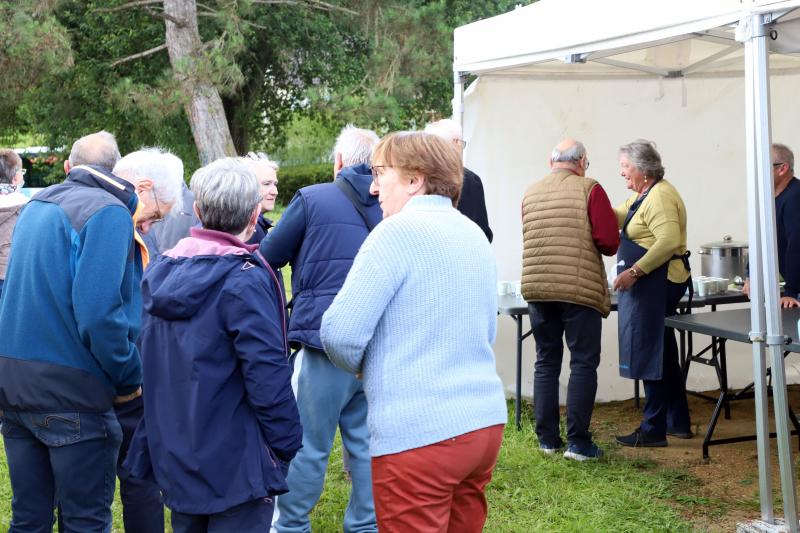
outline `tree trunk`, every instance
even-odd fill
[[[200,160],[203,165],[222,157],[236,155],[221,99],[218,91],[212,84],[198,76],[194,63],[197,55],[201,53],[201,42],[198,29],[196,0],[163,0],[166,29],[166,41],[171,65],[176,76],[186,94],[191,97],[186,106],[186,111],[197,148]]]

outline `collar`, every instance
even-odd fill
[[[259,244],[247,244],[243,242],[235,236],[224,232],[197,227],[191,227],[190,232],[191,236],[197,238],[212,242],[220,245],[220,246],[240,248],[251,254],[258,249]]]
[[[71,169],[66,180],[72,182],[85,186],[96,188],[100,188],[110,193],[124,204],[130,211],[132,215],[136,212],[138,205],[138,198],[136,194],[134,185],[127,181],[119,178],[110,172],[100,167],[92,165],[80,165]]]
[[[432,210],[430,209],[439,210],[453,209],[453,203],[451,198],[439,195],[423,194],[424,195],[412,196],[403,208],[403,211]]]

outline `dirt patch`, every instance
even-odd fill
[[[674,488],[676,509],[700,531],[735,531],[737,521],[760,518],[759,486],[756,441],[710,446],[708,461],[702,458],[702,444],[715,404],[706,400],[690,395],[689,400],[695,437],[689,440],[669,438],[669,446],[665,448],[636,449],[620,447],[614,451],[638,462],[643,467],[671,482]],[[635,407],[633,400],[598,405],[595,409],[591,426],[599,442],[612,443],[615,435],[629,433],[637,426],[642,412]],[[714,435],[714,439],[755,433],[754,400],[748,399],[731,403],[731,419],[720,416]],[[773,489],[777,496],[776,516],[782,516],[776,439],[770,439],[772,459]],[[800,386],[790,386],[790,405],[800,412]],[[797,466],[797,437],[793,437],[793,458]],[[718,396],[718,392],[712,392],[708,395]]]

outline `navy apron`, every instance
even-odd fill
[[[618,293],[618,305],[619,372],[621,377],[644,380],[662,380],[664,331],[665,325],[665,304],[667,297],[667,275],[669,260],[662,265],[648,274],[641,277],[628,289]],[[631,205],[622,228],[617,258],[624,263],[619,265],[617,274],[630,269],[648,250],[627,238],[626,229],[628,224],[649,193],[652,187]]]

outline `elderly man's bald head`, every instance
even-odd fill
[[[588,160],[586,156],[586,148],[581,142],[571,138],[567,138],[563,140],[552,150],[549,163],[551,168],[563,168],[572,170],[578,175],[583,176],[588,165]]]
[[[101,131],[87,135],[79,139],[73,144],[65,169],[68,174],[70,168],[77,166],[86,164],[100,167],[105,170],[111,172],[114,167],[121,157],[116,141],[113,135],[107,131],[101,130]]]

